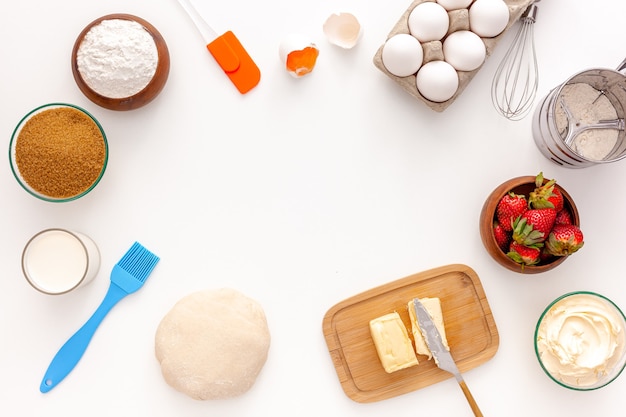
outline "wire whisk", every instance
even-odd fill
[[[534,40],[534,25],[537,14],[537,4],[540,0],[536,0],[528,6],[520,18],[521,25],[513,41],[496,71],[492,82],[491,95],[492,101],[497,111],[509,120],[521,120],[527,115],[533,106],[538,86],[538,68]]]

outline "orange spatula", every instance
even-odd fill
[[[239,91],[241,94],[245,94],[257,85],[260,80],[260,70],[232,31],[228,31],[223,34],[218,36],[217,32],[210,27],[188,0],[178,0],[181,5],[185,10],[195,25],[207,44],[207,48],[219,65]]]

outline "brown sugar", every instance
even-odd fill
[[[15,147],[15,160],[22,179],[35,191],[48,197],[60,199],[74,197],[88,190],[100,177],[105,167],[107,155],[107,147],[104,136],[99,127],[88,115],[74,108],[68,107],[58,107],[39,112],[25,122],[17,137]]]

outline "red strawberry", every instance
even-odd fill
[[[498,203],[496,210],[496,218],[505,231],[512,231],[513,227],[513,222],[528,209],[528,203],[525,196],[516,194],[512,192],[508,192]]]
[[[545,243],[547,250],[552,254],[556,256],[567,256],[579,250],[584,244],[582,231],[575,225],[558,224],[560,225],[555,225]]]
[[[559,188],[555,187],[553,189],[553,195],[549,197],[548,198],[548,202],[552,203],[554,207],[555,211],[559,212],[563,210],[564,206],[564,198],[562,193]]]
[[[558,224],[573,224],[572,216],[568,209],[564,209],[556,213],[555,225]]]
[[[554,208],[557,213],[562,210],[564,206],[564,199],[562,193],[556,186],[556,180],[552,179],[544,183],[544,178],[541,172],[536,176],[535,183],[535,189],[529,195],[529,203],[530,207],[539,209],[540,208]]]
[[[539,247],[522,245],[512,240],[507,256],[516,262],[522,265],[522,267],[526,265],[534,265],[538,263],[540,259],[541,250]]]
[[[534,230],[533,225],[528,223],[526,218],[520,216],[514,221],[513,226],[512,239],[516,242],[522,245],[529,246],[535,245],[544,241],[546,237],[542,232],[538,230]]]
[[[526,220],[528,224],[532,225],[533,230],[543,233],[543,239],[546,240],[550,232],[555,223],[556,215],[556,211],[552,208],[545,208],[541,209],[530,209],[522,214],[521,218]]]
[[[544,264],[547,263],[548,263],[555,259],[554,255],[551,254],[546,247],[547,246],[544,246],[541,251],[540,258],[540,263]]]
[[[508,250],[511,239],[511,233],[506,231],[496,219],[493,224],[493,233],[497,244],[502,251],[506,253]]]

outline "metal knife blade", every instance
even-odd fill
[[[441,335],[427,310],[418,298],[414,298],[413,303],[419,328],[424,336],[426,343],[434,358],[436,363],[439,368],[454,375],[476,417],[482,417],[483,415],[465,382],[455,362],[450,353],[446,348],[443,343]]]
[[[446,348],[443,343],[441,335],[427,310],[418,298],[414,298],[413,302],[417,319],[418,325],[425,339],[427,345],[433,356],[438,367],[443,370],[453,374],[457,377],[457,381],[460,377],[460,373],[456,364],[450,353]]]

